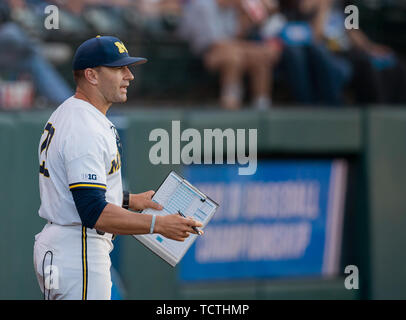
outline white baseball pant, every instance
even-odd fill
[[[44,299],[56,300],[60,299],[75,300],[110,300],[111,296],[111,289],[112,285],[110,272],[111,262],[109,255],[113,248],[112,235],[108,233],[102,235],[98,234],[96,230],[87,228],[80,225],[70,226],[63,226],[51,223],[47,223],[41,232],[35,236],[34,251],[34,267],[40,288],[44,295]]]

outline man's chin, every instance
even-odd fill
[[[127,95],[120,95],[120,97],[117,97],[113,103],[123,103],[127,102]]]

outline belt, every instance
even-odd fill
[[[105,232],[95,229],[96,233],[100,235],[104,235],[105,233]],[[114,240],[116,237],[115,233],[114,235],[113,233],[112,236],[111,240]],[[53,222],[49,221],[48,222],[49,224],[53,224]]]
[[[106,234],[105,233],[105,232],[95,229],[97,234],[102,235]],[[115,234],[112,234],[112,239],[110,240],[114,240],[116,236]]]

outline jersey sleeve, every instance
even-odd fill
[[[88,155],[73,160],[67,163],[66,167],[67,171],[68,181],[70,190],[77,188],[97,188],[106,190],[106,176],[104,163],[95,157],[90,155]]]
[[[94,228],[95,225],[106,205],[108,204],[105,198],[105,190],[94,188],[90,188],[86,189],[82,188],[75,188],[71,190],[75,205],[83,225],[89,228]]]
[[[106,155],[106,147],[104,139],[102,137],[82,131],[71,136],[64,145],[63,154],[67,176],[69,187],[70,190],[88,188],[94,188],[106,190]]]

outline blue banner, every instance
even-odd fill
[[[286,276],[325,275],[333,275],[337,273],[341,246],[341,233],[346,177],[346,164],[345,160],[299,161],[283,161],[259,161],[256,174],[251,176],[238,176],[234,166],[224,165],[196,165],[185,167],[185,178],[221,205],[205,230],[205,235],[199,237],[180,263],[180,280],[185,281],[198,281],[255,278],[268,278]]]

